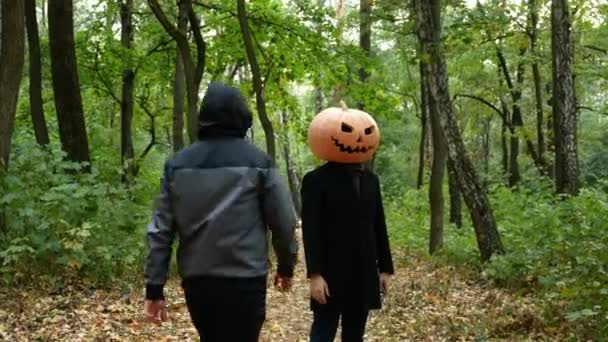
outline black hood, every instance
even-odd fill
[[[209,83],[207,91],[203,99],[199,116],[199,139],[214,135],[221,135],[245,137],[247,130],[252,126],[252,115],[247,105],[245,98],[238,89],[219,82]]]

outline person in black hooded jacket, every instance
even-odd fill
[[[199,117],[199,141],[179,152],[165,164],[159,199],[147,232],[149,250],[145,270],[146,297],[144,312],[148,320],[159,322],[166,318],[163,288],[166,282],[174,238],[178,237],[177,261],[188,308],[193,322],[202,340],[206,342],[257,342],[265,317],[265,306],[268,265],[267,229],[272,230],[272,242],[278,261],[275,283],[282,290],[290,290],[297,250],[295,235],[296,218],[289,194],[269,156],[244,139],[253,119],[241,91],[220,83],[210,83],[203,101]]]

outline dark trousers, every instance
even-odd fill
[[[346,309],[342,310],[325,307],[314,311],[314,318],[310,334],[310,342],[330,342],[334,341],[340,319],[342,319],[342,342],[362,342],[365,331],[366,322],[369,312],[361,309]]]
[[[186,298],[186,302],[192,320],[203,342],[257,342],[265,319],[266,277],[252,278],[234,278],[203,277],[194,279],[183,280],[183,286]]]

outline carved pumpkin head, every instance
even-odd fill
[[[343,102],[341,108],[332,107],[324,110],[315,116],[310,125],[308,133],[308,143],[313,153],[322,160],[341,163],[362,163],[371,160],[379,144],[380,138],[379,128],[373,118],[367,113],[359,110],[347,108]]]

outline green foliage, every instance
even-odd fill
[[[584,336],[596,337],[608,335],[608,267],[608,254],[605,249],[608,244],[608,226],[605,221],[608,216],[608,194],[595,189],[584,189],[579,197],[558,199],[553,195],[551,183],[544,181],[536,183],[530,183],[514,192],[502,186],[494,186],[491,190],[491,199],[502,238],[507,250],[505,255],[494,257],[490,263],[483,265],[479,262],[475,239],[470,223],[461,229],[446,227],[445,247],[438,256],[438,261],[482,268],[486,277],[497,285],[518,289],[539,291],[546,305],[548,320],[568,321]],[[429,209],[426,190],[407,192],[398,198],[391,198],[386,210],[393,245],[427,253]]]
[[[115,173],[113,179],[104,179],[113,171],[94,169],[88,174],[80,173],[81,165],[64,160],[64,154],[55,149],[45,150],[29,144],[15,146],[10,173],[0,180],[3,191],[0,202],[8,219],[8,228],[5,234],[0,236],[0,275],[5,282],[17,283],[41,278],[47,284],[76,280],[103,284],[112,281],[117,277],[126,276],[133,267],[139,267],[143,250],[143,230],[150,206],[134,201],[134,195],[138,190],[138,186],[128,189],[117,183],[119,175]]]
[[[605,222],[608,215],[608,194],[597,190],[587,188],[577,197],[558,200],[549,195],[549,188],[533,189],[523,194],[512,193],[504,189],[497,189],[494,194],[496,201],[495,209],[509,253],[495,258],[485,269],[489,276],[502,284],[533,286],[542,289],[549,306],[556,306],[561,302],[567,304],[566,312],[556,312],[569,320],[589,324],[601,334],[608,334],[607,316],[608,312],[608,255],[605,250],[608,245],[608,227]]]

